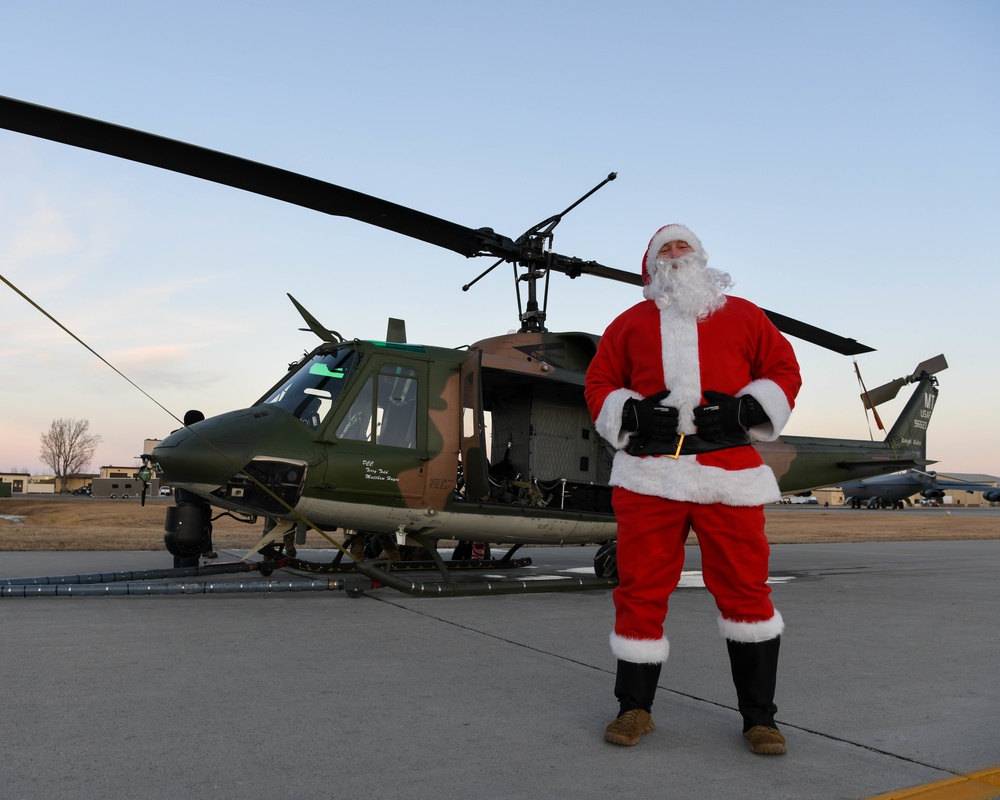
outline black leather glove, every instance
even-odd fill
[[[755,398],[749,395],[734,397],[720,392],[704,391],[706,404],[694,408],[694,420],[699,436],[710,441],[716,441],[729,434],[743,433],[749,428],[769,422],[769,418]]]
[[[634,432],[643,437],[671,442],[676,435],[678,423],[678,410],[673,407],[660,405],[660,401],[669,396],[669,391],[662,391],[642,400],[628,399],[623,408],[622,424],[625,431]]]

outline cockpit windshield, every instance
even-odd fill
[[[316,355],[301,364],[297,371],[274,392],[261,402],[265,404],[274,404],[291,413],[312,429],[318,429],[331,410],[335,402],[341,393],[350,374],[359,361],[361,356],[354,350],[347,347]]]

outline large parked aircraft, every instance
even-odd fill
[[[912,505],[911,497],[918,495],[929,500],[942,499],[946,491],[983,492],[983,499],[988,502],[1000,502],[1000,487],[987,483],[974,483],[955,478],[941,477],[936,473],[913,469],[905,471],[848,482],[840,485],[845,497],[845,504],[855,508],[901,508],[906,504]]]

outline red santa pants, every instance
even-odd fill
[[[769,546],[764,533],[764,511],[762,506],[742,507],[676,501],[635,493],[621,487],[614,487],[613,505],[618,525],[617,563],[620,583],[613,592],[616,614],[615,633],[621,637],[646,641],[662,639],[669,597],[679,582],[684,560],[684,545],[691,529],[696,532],[702,555],[702,571],[706,586],[712,594],[723,619],[739,623],[764,622],[773,619],[775,612],[769,596],[768,573]]]

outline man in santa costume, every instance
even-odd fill
[[[774,692],[782,619],[771,603],[768,576],[769,546],[764,535],[764,504],[780,500],[777,480],[750,442],[775,440],[789,418],[802,379],[792,347],[757,305],[725,293],[731,284],[730,275],[707,266],[707,256],[698,238],[686,226],[671,224],[656,231],[642,261],[643,301],[624,312],[608,326],[586,376],[586,398],[598,433],[617,449],[610,481],[618,526],[617,557],[619,584],[613,593],[617,619],[609,642],[618,661],[615,693],[620,705],[619,716],[607,727],[605,739],[614,744],[635,745],[642,735],[654,731],[651,708],[662,664],[668,659],[669,645],[663,629],[670,595],[679,582],[688,532],[695,530],[701,550],[703,576],[720,612],[719,629],[727,644],[744,732],[754,754],[784,754],[785,739],[775,726]]]

